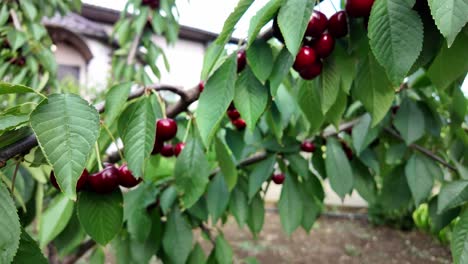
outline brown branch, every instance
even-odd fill
[[[409,147],[422,153],[433,160],[443,165],[456,173],[457,169],[456,168],[435,154],[431,151],[419,145],[413,143],[409,145]],[[392,129],[385,126],[384,131],[390,135],[402,141],[404,141],[404,139],[396,132]]]
[[[92,240],[89,240],[81,244],[76,253],[64,259],[65,260],[61,263],[64,264],[72,264],[76,262],[91,249],[96,245],[96,242]]]
[[[11,9],[10,11],[10,15],[12,19],[13,23],[14,26],[17,31],[22,31],[21,24],[18,17],[17,12],[16,14],[15,10]]]
[[[208,238],[212,244],[214,247],[216,243],[211,233],[211,230],[206,226],[205,226],[202,222],[199,226],[203,233],[205,233]]]
[[[58,258],[58,253],[56,247],[52,244],[51,243],[47,246],[48,250],[48,260],[50,264],[59,264],[60,262]]]
[[[351,128],[357,124],[359,122],[360,118],[357,118],[350,121],[340,124],[338,130],[333,126],[329,126],[323,130],[322,134],[321,132],[321,137],[325,138],[328,137],[336,135],[340,132]]]

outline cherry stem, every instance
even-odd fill
[[[102,171],[103,169],[102,163],[100,155],[99,147],[99,143],[96,141],[95,145],[95,149],[98,162],[98,165],[99,171]]]
[[[13,196],[15,188],[15,183],[17,174],[19,167],[20,163],[19,160],[16,164],[12,179],[11,188],[11,192]]]
[[[164,99],[163,101],[160,95],[157,91],[153,90],[150,91],[155,94],[160,105],[160,107],[162,112],[163,118],[164,118],[168,117],[166,115],[166,109]]]
[[[338,12],[333,2],[333,0],[330,0],[330,2],[333,7],[336,13],[337,12]]]
[[[192,123],[192,122],[193,117],[191,116],[190,116],[187,126],[184,137],[183,138],[183,142],[185,143],[188,137],[189,133]]]
[[[101,124],[106,131],[109,136],[115,145],[117,149],[119,155],[122,161],[125,162],[125,161],[122,151],[121,153],[121,149],[118,146],[117,142],[115,138],[110,130],[104,122],[101,122]]]

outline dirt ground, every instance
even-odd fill
[[[441,245],[438,241],[428,235],[417,231],[405,232],[385,227],[375,227],[369,224],[365,219],[353,220],[347,218],[328,216],[322,216],[308,235],[303,229],[298,230],[289,238],[281,231],[279,216],[276,212],[268,212],[265,216],[265,225],[257,241],[253,240],[252,236],[247,229],[241,230],[232,218],[222,229],[226,238],[234,249],[235,253],[235,263],[243,263],[243,259],[249,256],[255,256],[260,263],[272,264],[277,263],[303,263],[332,264],[336,263],[357,264],[388,264],[451,263],[450,252],[448,246]],[[203,248],[208,251],[211,247],[209,243],[198,235],[197,240],[202,241]]]

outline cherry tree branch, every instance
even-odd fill
[[[64,259],[65,260],[61,263],[64,264],[72,264],[76,262],[91,249],[96,245],[96,242],[92,240],[88,240],[79,246],[78,251],[74,254]]]

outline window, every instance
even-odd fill
[[[70,78],[74,80],[78,83],[79,83],[80,77],[80,66],[68,65],[59,64],[57,74],[59,80],[70,79]]]

